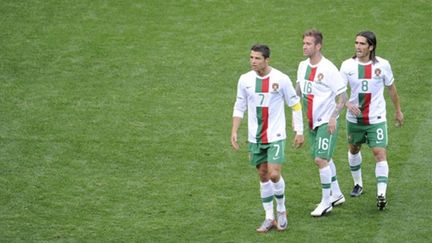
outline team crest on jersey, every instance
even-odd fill
[[[277,83],[273,83],[272,86],[273,92],[278,92],[279,86],[279,84]]]
[[[380,76],[382,71],[380,70],[382,69],[377,68],[374,70],[375,76],[373,78],[376,80],[380,80],[383,78]]]
[[[323,85],[323,86],[327,87],[329,86],[325,84],[322,80],[324,79],[324,75],[321,73],[320,72],[317,76],[317,80],[318,79],[315,83],[319,85]]]
[[[381,74],[381,69],[377,68],[376,70],[375,68],[375,74],[376,76],[380,76]]]

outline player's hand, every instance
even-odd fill
[[[305,136],[296,134],[294,140],[294,146],[296,149],[301,147],[303,145],[304,141],[304,137]]]
[[[395,126],[397,127],[401,127],[403,125],[404,121],[404,117],[402,112],[400,111],[398,112],[396,112],[395,117]]]
[[[346,102],[346,106],[349,111],[356,116],[360,115],[361,113],[361,111],[358,106],[355,105],[349,102]]]
[[[231,136],[231,144],[234,150],[239,150],[239,146],[240,147],[237,141],[237,134],[235,133],[234,132]]]
[[[330,117],[328,124],[328,131],[330,134],[334,134],[332,133],[335,132],[336,128],[336,118],[332,117]]]

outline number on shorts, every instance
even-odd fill
[[[279,157],[280,149],[280,148],[279,144],[274,144],[274,145],[276,148],[276,152],[274,156],[275,157]]]
[[[328,150],[329,144],[329,139],[325,138],[321,138],[320,136],[318,143],[318,148],[324,150]]]
[[[382,128],[378,128],[376,131],[377,135],[377,139],[379,140],[383,140],[384,138],[384,132]]]

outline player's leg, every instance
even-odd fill
[[[327,160],[322,158],[316,157],[314,162],[318,165],[319,171],[319,175],[321,184],[322,194],[321,200],[317,207],[311,213],[312,216],[319,217],[324,215],[332,210],[332,205],[330,200],[331,188],[331,170]]]
[[[277,213],[277,228],[280,230],[286,230],[288,223],[287,218],[287,214],[285,204],[285,182],[282,176],[281,172],[282,168],[282,164],[285,160],[285,140],[281,140],[270,144],[267,155],[268,155],[268,171],[271,182],[272,180],[274,191],[274,195],[276,199],[277,207],[276,205]]]
[[[387,203],[386,195],[388,179],[389,169],[388,163],[386,159],[386,150],[383,148],[373,148],[373,152],[377,162],[376,163],[375,174],[377,182],[377,207],[381,210],[382,210],[386,207]]]
[[[256,232],[265,233],[275,226],[274,210],[273,207],[274,191],[273,184],[270,179],[268,171],[268,163],[266,162],[258,165],[257,167],[260,178],[260,194],[262,203],[265,213],[265,219],[262,224],[259,228],[258,227]]]
[[[336,166],[332,158],[330,157],[329,161],[329,165],[331,170],[331,195],[330,202],[331,202],[333,206],[339,205],[345,202],[345,199],[340,189],[339,184],[337,178],[337,173]],[[332,133],[333,139],[329,142],[331,142],[330,147],[331,145],[334,149],[335,148],[338,135],[338,124],[337,122],[336,130]]]
[[[387,127],[385,122],[378,124],[374,125],[369,129],[372,130],[368,133],[369,141],[369,145],[372,149],[373,154],[376,162],[375,174],[377,182],[377,206],[380,210],[384,209],[387,203],[386,196],[387,187],[389,170],[386,153],[386,149],[388,141],[387,131]]]
[[[360,196],[363,192],[363,186],[362,173],[361,168],[362,164],[361,145],[359,145],[349,144],[348,159],[349,164],[351,173],[353,179],[354,185],[352,192],[349,194],[353,197],[357,197]]]
[[[261,147],[261,144],[255,144],[249,143],[249,156],[251,164],[256,166],[260,181],[260,195],[262,203],[265,213],[265,219],[261,226],[257,228],[257,232],[264,233],[268,231],[275,226],[274,218],[273,203],[274,192],[273,187],[268,171],[268,165],[266,160],[267,156],[267,151]]]
[[[352,191],[350,194],[353,198],[361,195],[363,191],[362,170],[361,172],[362,161],[361,148],[361,144],[366,142],[366,131],[363,126],[348,122],[347,123],[347,135],[349,147],[348,156],[348,160],[352,177],[353,178],[354,186]]]
[[[281,170],[282,166],[281,164],[273,164],[269,163],[268,166],[269,173],[270,177],[270,181],[272,182],[274,190],[274,195],[276,199],[277,205],[277,211],[280,212],[284,212],[286,211],[285,202],[285,182],[281,174]]]
[[[331,171],[332,175],[331,180],[331,194],[330,201],[332,204],[332,206],[336,206],[341,204],[345,202],[345,198],[344,198],[343,194],[340,189],[337,178],[337,172],[335,164],[333,160],[334,159],[330,159],[329,164]]]
[[[314,140],[315,162],[319,169],[319,173],[321,185],[322,193],[321,201],[315,209],[310,215],[318,217],[324,215],[332,210],[332,205],[330,201],[331,187],[331,180],[332,176],[331,169],[329,165],[329,160],[331,159],[332,155],[335,145],[335,141],[336,137],[333,135],[328,133],[327,128],[327,123],[317,128],[316,135]]]
[[[268,166],[269,167],[270,181],[272,182],[274,191],[274,196],[276,200],[277,206],[276,205],[277,215],[277,225],[278,230],[284,230],[287,228],[288,224],[287,215],[287,211],[285,205],[285,182],[281,174],[280,174],[282,166],[281,164],[273,164],[269,163]]]

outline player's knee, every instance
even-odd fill
[[[272,171],[270,174],[270,179],[274,182],[275,182],[279,181],[280,177],[280,175],[279,171]]]
[[[375,158],[375,160],[378,162],[387,160],[386,159],[386,150],[384,149],[375,149],[373,150],[373,154]]]
[[[268,178],[268,171],[266,170],[260,170],[259,172],[259,176],[262,178]]]
[[[320,168],[321,168],[325,167],[328,163],[328,161],[327,160],[322,158],[316,157],[315,160],[316,165]]]
[[[386,156],[375,156],[375,161],[377,162],[386,161],[386,159],[387,161]]]
[[[351,145],[349,148],[350,153],[354,155],[360,152],[361,147],[359,146]]]
[[[266,180],[270,179],[269,178],[267,165],[265,164],[259,164],[261,165],[257,166],[258,173],[261,180],[261,181]]]

